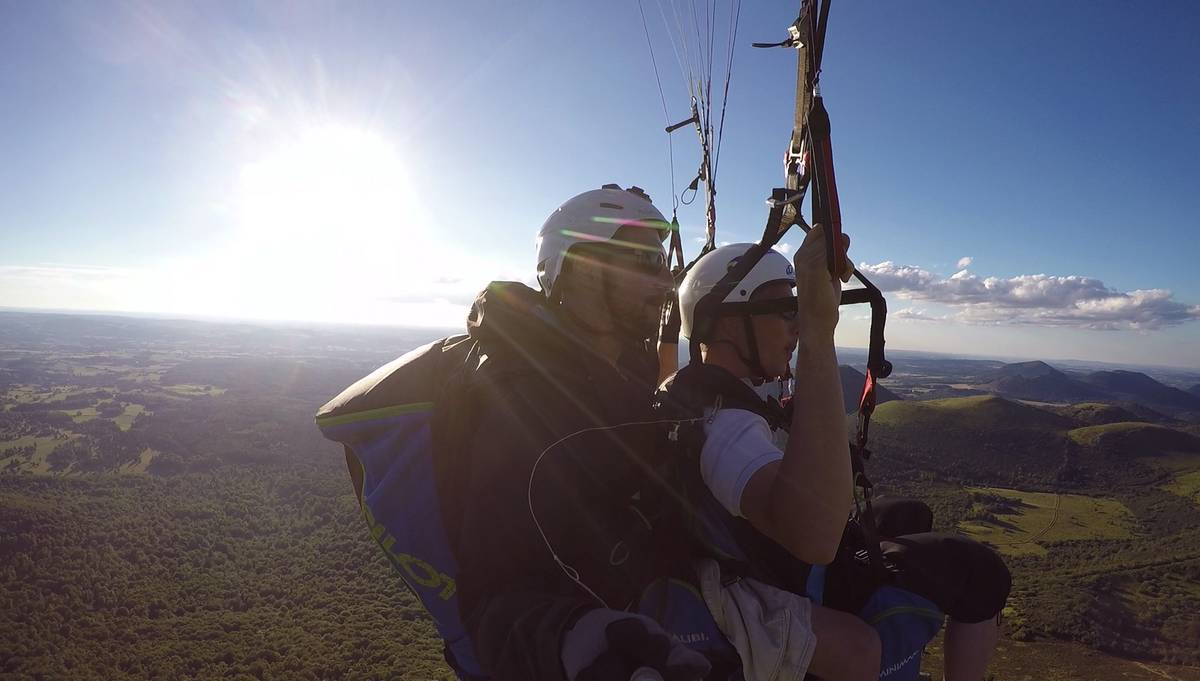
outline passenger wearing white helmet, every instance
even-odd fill
[[[818,225],[807,235],[793,262],[774,250],[767,251],[739,282],[727,287],[739,259],[756,256],[756,244],[735,244],[715,249],[696,262],[680,287],[682,333],[692,344],[693,362],[665,383],[661,402],[686,414],[704,414],[701,437],[677,437],[685,452],[676,459],[696,474],[678,476],[701,518],[707,541],[726,567],[732,546],[736,577],[757,580],[791,595],[759,587],[755,608],[785,610],[793,619],[791,645],[812,655],[808,670],[823,679],[877,679],[883,667],[891,678],[915,678],[922,647],[941,627],[942,611],[952,616],[947,638],[945,679],[953,681],[981,679],[995,643],[996,619],[1011,586],[1008,572],[995,552],[966,538],[932,533],[929,508],[914,500],[878,505],[883,552],[896,568],[886,583],[859,566],[853,554],[864,540],[846,523],[852,494],[851,463],[833,333],[838,320],[840,282],[827,273],[822,229]],[[755,392],[751,385],[787,375],[792,350],[797,350],[794,395],[786,406]],[[826,608],[803,596],[823,592]],[[828,580],[811,566],[830,564]],[[902,611],[908,619],[886,622],[888,614]],[[763,654],[740,649],[743,659]],[[869,615],[878,631],[863,621]]]
[[[736,379],[761,382],[787,376],[792,353],[798,351],[795,375],[802,376],[793,399],[793,422],[786,454],[775,447],[767,421],[742,409],[720,410],[708,426],[704,461],[706,481],[730,513],[745,517],[799,558],[815,565],[831,561],[840,539],[852,483],[839,372],[833,338],[840,300],[840,283],[826,272],[821,227],[813,229],[795,256],[795,265],[779,252],[769,250],[722,301],[711,300],[712,289],[752,245],[734,244],[715,249],[697,262],[680,287],[682,334],[698,347],[703,364],[723,369]],[[754,459],[744,462],[732,452],[750,449]]]
[[[686,402],[700,395],[707,418],[698,463],[703,483],[721,507],[711,512],[738,518],[791,554],[787,578],[802,580],[803,563],[826,564],[834,558],[845,524],[852,482],[840,380],[833,340],[840,300],[840,281],[827,274],[822,228],[811,231],[792,262],[777,251],[767,250],[749,272],[719,301],[713,292],[743,257],[755,257],[750,243],[724,245],[698,259],[680,286],[681,333],[692,345],[693,363],[667,382],[666,393]],[[856,617],[818,606],[795,594],[790,600],[780,596],[774,607],[789,610],[794,621],[792,646],[805,650],[801,663],[822,679],[875,679],[879,671],[879,641],[873,630]],[[797,351],[797,386],[791,433],[783,452],[751,386],[789,376],[792,354]],[[736,397],[715,408],[706,398],[715,393]],[[778,563],[778,556],[759,538],[749,542],[771,554],[768,559]],[[746,560],[764,563],[767,558],[750,549]],[[802,594],[803,583],[781,583]],[[744,531],[731,530],[733,540],[741,542]],[[761,576],[763,566],[755,564],[749,574]]]

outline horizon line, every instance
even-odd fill
[[[291,326],[354,329],[425,329],[436,332],[461,333],[465,330],[449,327],[379,322],[325,322],[308,319],[268,319],[232,316],[228,317],[200,314],[88,309],[19,307],[0,305],[0,313],[35,314],[53,314],[71,316],[109,317],[216,324],[246,324],[267,327]],[[888,347],[890,352],[923,354],[941,357],[1010,363],[1035,361],[1083,364],[1097,364],[1111,366],[1183,371],[1200,373],[1200,366],[1187,366],[1160,364],[1142,364],[1061,357],[1050,358],[1013,355],[984,355],[968,353],[944,352],[902,347]],[[868,347],[837,345],[836,350],[868,351]]]

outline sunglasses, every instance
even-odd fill
[[[738,305],[738,314],[763,315],[776,315],[788,322],[796,321],[798,314],[797,297],[792,296],[788,297],[748,302]]]
[[[659,275],[667,270],[667,256],[661,249],[650,246],[632,245],[619,245],[609,242],[605,243],[588,244],[581,250],[598,259],[602,260],[612,266],[650,276],[655,276]]]

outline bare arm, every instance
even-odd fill
[[[852,478],[842,390],[833,336],[838,319],[841,284],[825,270],[824,232],[818,225],[810,232],[795,257],[801,328],[797,350],[796,387],[792,401],[793,417],[788,443],[782,460],[765,466],[751,477],[742,496],[742,512],[751,523],[805,562],[824,565],[833,559],[845,525],[852,492]]]

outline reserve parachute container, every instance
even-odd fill
[[[355,492],[371,535],[404,582],[429,612],[444,643],[445,660],[462,680],[485,679],[459,614],[455,578],[459,569],[452,550],[459,513],[455,510],[452,469],[462,448],[457,440],[470,430],[459,420],[465,417],[462,385],[480,361],[478,344],[464,334],[438,340],[409,352],[353,384],[319,410],[315,420],[324,437],[342,444]]]

